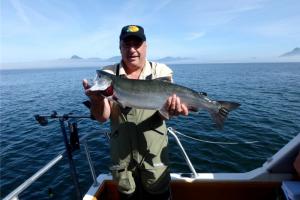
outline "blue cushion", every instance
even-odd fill
[[[283,181],[281,186],[287,199],[288,200],[300,200],[300,181]]]

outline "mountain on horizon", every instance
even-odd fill
[[[110,62],[120,62],[121,58],[121,56],[115,56],[105,59],[105,61]]]
[[[282,54],[280,57],[289,57],[296,56],[300,56],[300,48],[297,47],[292,50],[292,51]]]
[[[72,55],[70,59],[82,59],[82,58],[76,55],[73,55],[73,57]]]
[[[73,60],[77,60],[77,59],[79,60],[80,59],[88,61],[104,62],[119,62],[121,60],[121,56],[115,56],[108,58],[105,59],[105,58],[92,57],[88,58],[84,58],[78,56],[78,55],[74,55],[69,59]]]
[[[109,58],[103,59],[105,58],[99,58],[95,57],[91,58],[84,58],[78,56],[78,55],[74,55],[69,59],[74,60],[80,60],[78,59],[90,61],[105,62],[119,62],[121,60],[121,56],[114,56]],[[150,59],[159,62],[173,62],[182,61],[191,60],[194,58],[180,57],[174,57],[169,56],[165,57],[157,59]]]
[[[182,61],[187,60],[191,60],[194,58],[182,57],[176,57],[166,56],[168,57],[159,58],[161,59],[157,59],[154,61],[163,62],[169,62]]]

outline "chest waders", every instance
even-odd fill
[[[168,190],[170,178],[168,170],[168,158],[167,143],[168,145],[167,129],[165,123],[159,115],[158,111],[132,108],[123,108],[115,103],[112,104],[111,125],[110,150],[113,166],[110,168],[112,172],[113,178],[118,184],[118,189],[121,193],[128,194],[132,194],[136,189],[136,187],[140,187],[147,192],[153,194],[157,194],[162,193]],[[152,74],[145,78],[151,80],[153,78],[153,67],[151,61]],[[119,65],[117,65],[115,74],[119,77]]]

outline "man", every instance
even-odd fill
[[[122,108],[115,102],[110,101],[94,92],[89,90],[90,86],[86,80],[83,80],[83,84],[86,94],[91,98],[91,113],[100,123],[110,119],[111,131],[110,147],[113,166],[111,167],[113,178],[118,184],[118,189],[120,193],[121,199],[169,199],[170,194],[169,189],[170,176],[168,170],[168,160],[167,143],[168,145],[167,131],[163,116],[158,111],[132,108]],[[165,65],[146,60],[147,45],[144,30],[141,26],[135,25],[129,25],[122,28],[120,36],[120,50],[122,59],[119,64],[112,65],[102,68],[108,72],[129,79],[155,79],[161,77],[167,77],[171,82],[172,78],[172,70]],[[164,109],[168,111],[170,116],[183,115],[187,115],[188,111],[187,107],[181,103],[179,98],[175,94],[166,100]]]

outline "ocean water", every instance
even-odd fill
[[[198,139],[217,142],[240,142],[236,145],[212,144],[198,141],[179,136],[197,172],[245,172],[260,166],[271,156],[291,139],[300,132],[300,63],[250,63],[248,64],[212,64],[170,65],[174,72],[174,79],[176,83],[189,87],[195,90],[207,92],[210,98],[216,100],[238,101],[242,106],[230,114],[223,130],[216,130],[207,112],[191,113],[187,117],[182,116],[170,119],[166,124],[187,135]],[[78,115],[89,115],[88,111],[81,102],[87,99],[82,89],[81,80],[85,78],[94,78],[97,67],[88,67],[84,68],[46,69],[10,70],[1,70],[0,82],[1,100],[1,167],[0,198],[4,197],[47,163],[65,149],[58,121],[50,120],[47,126],[42,127],[34,119],[35,114],[51,114],[54,109],[60,114],[72,113]],[[70,175],[67,159],[65,158],[20,195],[20,199],[74,199],[75,192]],[[103,133],[109,130],[109,123],[100,124],[95,121],[85,119],[78,121],[79,135],[83,136],[89,134],[88,139],[89,150],[97,173],[107,173],[110,163],[108,142]],[[77,169],[82,193],[86,193],[92,181],[83,148],[79,151],[74,152],[74,159]],[[172,172],[190,172],[173,138],[169,136],[170,141],[169,152]],[[244,141],[258,141],[253,144],[245,144]],[[53,195],[48,195],[50,190]]]

